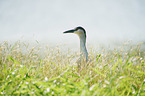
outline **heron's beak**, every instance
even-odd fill
[[[74,33],[75,30],[69,30],[64,32],[62,33]]]

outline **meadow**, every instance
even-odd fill
[[[89,61],[86,66],[85,66],[80,69],[78,69],[76,62],[80,55],[76,52],[68,49],[67,51],[62,51],[62,48],[58,46],[53,48],[45,47],[42,50],[42,47],[38,45],[31,46],[27,43],[19,41],[12,44],[9,42],[4,41],[0,43],[0,95],[3,96],[19,96],[61,96],[118,96],[145,96],[145,49],[140,47],[145,45],[144,43],[140,44],[133,45],[129,44],[122,44],[121,47],[111,50],[103,48],[99,48],[102,49],[98,51],[94,48],[88,48],[89,54]]]

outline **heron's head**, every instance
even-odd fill
[[[86,32],[84,28],[79,26],[80,27],[73,28],[75,29],[68,30],[62,33],[74,33],[78,35],[80,37],[85,37],[86,39]]]

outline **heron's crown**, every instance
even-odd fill
[[[84,28],[80,26],[79,26],[75,28],[75,31],[79,31],[80,30],[84,32],[86,38],[86,32]]]

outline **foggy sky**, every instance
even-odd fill
[[[0,0],[0,41],[8,40],[12,41],[19,40],[29,40],[27,41],[37,40],[41,42],[45,42],[49,43],[54,44],[64,43],[77,45],[79,44],[77,35],[67,34],[63,34],[64,31],[71,29],[78,26],[82,26],[86,29],[87,33],[87,44],[96,44],[99,42],[104,43],[108,43],[108,41],[112,42],[116,42],[128,40],[132,40],[134,42],[141,41],[145,41],[145,0]]]

